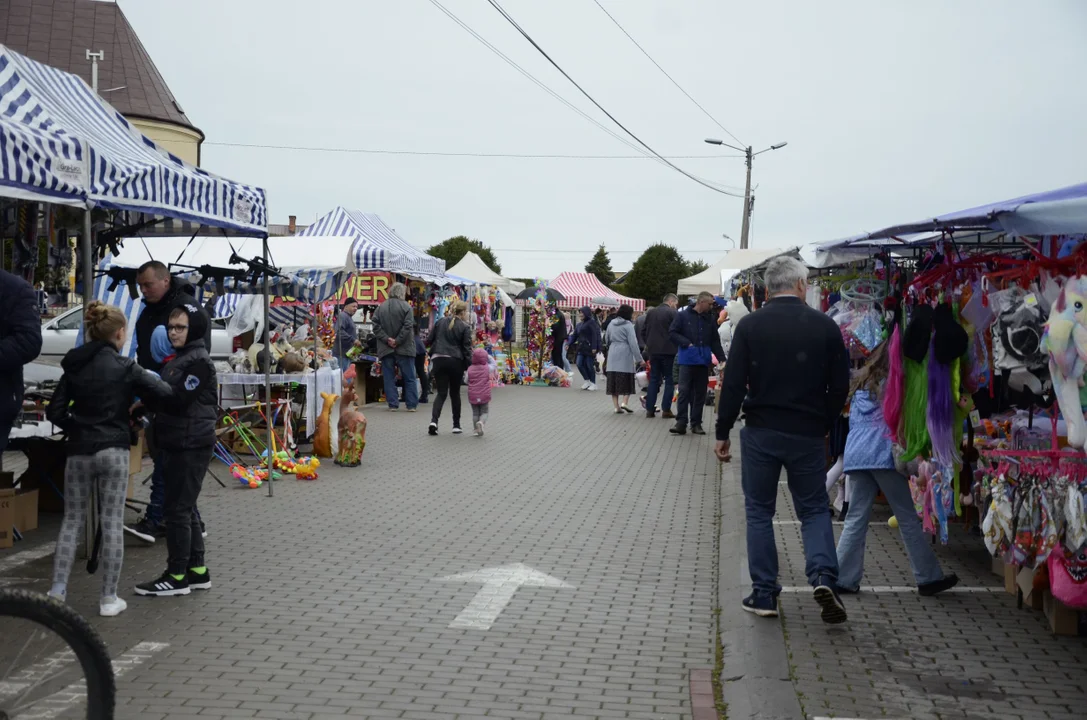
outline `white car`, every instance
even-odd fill
[[[59,361],[68,351],[74,348],[82,321],[82,306],[76,306],[42,324],[42,348],[38,361]],[[221,321],[213,321],[212,336],[212,350],[211,355],[213,359],[224,359],[232,352],[232,341]]]

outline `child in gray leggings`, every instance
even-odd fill
[[[126,335],[126,320],[119,308],[94,301],[85,310],[84,326],[87,343],[66,353],[61,365],[64,371],[47,409],[47,418],[66,432],[66,448],[65,511],[56,549],[51,597],[61,601],[66,600],[68,579],[83,530],[92,488],[99,489],[103,543],[101,560],[104,569],[100,615],[116,616],[128,606],[116,595],[123,557],[123,515],[127,489],[131,435],[130,409],[136,397],[160,401],[174,396],[171,387],[118,352],[123,347]]]

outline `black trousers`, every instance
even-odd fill
[[[437,423],[440,418],[447,396],[450,400],[452,408],[453,426],[460,427],[461,415],[461,399],[460,390],[463,383],[464,366],[461,360],[447,357],[440,357],[431,359],[431,364],[437,391],[437,396],[433,404],[432,413],[432,422]]]
[[[701,425],[708,387],[709,369],[707,365],[679,365],[679,384],[678,403],[676,413],[676,425],[681,426],[686,426],[689,420],[691,425]]]
[[[189,568],[205,566],[205,548],[196,505],[212,455],[212,447],[182,451],[172,450],[161,450],[165,480],[165,505],[164,509],[168,558],[167,572],[176,575],[185,574]]]

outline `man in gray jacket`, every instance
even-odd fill
[[[418,402],[418,389],[416,383],[415,361],[416,349],[414,338],[414,319],[411,306],[406,300],[406,287],[401,283],[395,283],[389,288],[387,300],[379,306],[373,317],[373,331],[377,340],[376,353],[382,364],[382,374],[385,393],[389,409],[395,411],[400,407],[395,372],[399,368],[404,387],[406,405],[409,412],[415,412]]]

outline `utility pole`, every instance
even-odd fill
[[[82,294],[84,311],[93,298],[93,268],[92,219],[91,208],[86,207],[84,217],[83,243],[81,255],[81,262],[83,270],[83,290]],[[92,52],[89,48],[86,52],[86,59],[91,62],[91,88],[97,95],[98,89],[98,62],[105,57],[104,51]],[[84,158],[84,162],[89,162],[89,158]]]
[[[748,249],[750,217],[751,211],[750,205],[751,195],[751,178],[752,170],[753,150],[752,146],[748,146],[745,151],[746,161],[746,181],[744,197],[742,225],[740,244],[741,249]]]
[[[771,146],[757,152],[753,152],[753,148],[749,146],[742,148],[734,146],[717,139],[708,138],[704,141],[708,144],[728,147],[744,153],[746,168],[746,181],[744,197],[742,226],[740,242],[740,249],[748,249],[750,218],[752,212],[753,200],[751,192],[751,175],[754,156],[773,150],[777,150],[787,145],[786,141]]]

